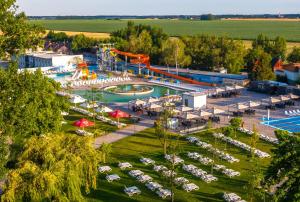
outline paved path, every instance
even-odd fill
[[[148,119],[144,119],[137,123],[133,124],[121,129],[103,136],[99,137],[95,139],[95,147],[98,148],[103,143],[112,143],[122,139],[130,136],[136,133],[144,130],[153,126],[154,122],[154,120]]]

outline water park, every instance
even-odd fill
[[[178,200],[201,201],[242,201],[249,198],[248,192],[240,187],[251,178],[248,172],[249,165],[248,154],[253,150],[259,161],[263,171],[270,162],[272,149],[278,145],[278,140],[274,135],[274,129],[282,129],[291,133],[300,132],[299,122],[299,97],[292,92],[284,95],[272,96],[248,90],[246,86],[249,82],[246,76],[206,72],[157,66],[151,66],[149,56],[142,54],[135,54],[114,49],[113,44],[102,44],[98,51],[96,64],[90,65],[83,61],[76,65],[71,69],[49,69],[42,72],[47,76],[61,83],[63,90],[57,94],[68,98],[71,105],[71,111],[64,113],[65,121],[64,125],[66,131],[82,136],[90,136],[95,137],[95,147],[99,147],[104,143],[113,143],[113,151],[110,162],[99,166],[99,179],[102,183],[101,187],[90,194],[86,198],[104,200],[108,198],[118,200],[122,198],[126,201],[136,200],[141,201],[161,201],[171,197],[171,192],[165,179],[173,178],[175,185],[175,194]],[[179,143],[183,149],[175,156],[161,153],[159,148],[161,143],[156,137],[156,132],[153,125],[167,108],[172,116],[168,118],[167,127],[170,132],[180,135]],[[241,116],[243,120],[234,137],[225,136],[222,128],[230,124],[230,119]],[[257,127],[259,139],[255,147],[251,146],[251,137],[254,133],[253,124]],[[179,168],[175,171],[170,170],[170,161]],[[210,124],[212,128],[210,132],[206,131]]]

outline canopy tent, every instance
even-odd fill
[[[244,103],[242,103],[250,108],[260,106],[261,104],[257,102],[251,101],[249,101]]]
[[[159,99],[151,97],[147,98],[145,101],[147,102],[145,103],[150,103],[159,102]]]
[[[282,101],[287,101],[291,99],[290,97],[282,95],[278,96],[278,98]]]
[[[142,100],[138,99],[137,99],[133,101],[132,104],[137,106],[142,105],[144,105],[146,102]]]
[[[80,106],[84,108],[90,109],[91,108],[96,108],[99,106],[95,103],[91,103],[85,102],[86,103],[82,103]]]
[[[236,90],[240,90],[245,88],[244,87],[239,85],[235,85],[232,87]]]
[[[212,109],[209,109],[206,111],[214,115],[225,113],[225,111],[224,110],[213,107]]]
[[[238,110],[247,109],[248,107],[248,106],[242,103],[238,103],[234,104],[228,107],[234,108],[232,109]]]
[[[286,96],[289,97],[291,99],[299,99],[299,96],[291,93]]]
[[[208,116],[212,115],[212,113],[204,110],[199,110],[198,113],[199,116],[202,117]]]
[[[95,125],[95,123],[83,118],[79,120],[74,122],[73,125],[77,127],[83,128],[93,126]]]
[[[263,103],[272,104],[281,102],[281,100],[277,98],[273,97],[270,97],[262,100]]]
[[[201,117],[197,115],[192,113],[184,113],[182,117],[183,119],[188,120],[200,118]]]
[[[172,112],[176,114],[180,114],[182,112],[176,109],[172,109]]]
[[[124,112],[120,110],[116,110],[114,111],[109,113],[109,117],[110,115],[111,117],[119,119],[120,118],[128,118],[131,116],[125,112]]]
[[[175,108],[177,109],[175,110],[181,111],[179,112],[184,112],[191,111],[194,109],[183,105]]]
[[[108,113],[114,111],[112,109],[103,105],[102,105],[95,110],[97,113]]]
[[[220,93],[225,91],[225,89],[223,88],[218,87],[214,89],[216,94]]]
[[[76,104],[86,102],[86,99],[85,99],[80,96],[75,96],[69,99],[70,103]]]
[[[154,103],[151,103],[147,105],[148,108],[154,110],[154,109],[158,109],[162,108],[162,106]]]
[[[225,86],[225,91],[230,91],[235,90],[235,88],[230,86]]]

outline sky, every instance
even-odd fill
[[[21,10],[26,12],[26,14],[30,16],[35,15],[42,15],[46,16],[53,15],[176,15],[180,14],[185,15],[195,15],[211,13],[216,14],[278,14],[291,13],[300,14],[300,0],[17,0],[17,4],[19,5]]]

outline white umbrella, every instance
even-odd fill
[[[287,101],[291,99],[291,98],[288,97],[283,95],[280,95],[278,98],[282,101]]]
[[[250,108],[260,106],[260,103],[252,101],[247,101],[249,102],[243,103]]]
[[[230,86],[226,86],[225,89],[225,91],[230,91],[234,90],[234,88]]]
[[[282,101],[277,98],[271,97],[268,98],[264,99],[261,101],[271,104],[280,102]]]
[[[225,111],[221,109],[215,108],[216,107],[213,108],[208,110],[211,114],[215,115],[225,113]]]
[[[177,109],[177,110],[181,112],[184,112],[191,111],[194,109],[183,105],[175,108]]]
[[[299,96],[291,93],[287,95],[290,99],[299,99]]]
[[[149,97],[151,98],[147,98],[146,101],[148,103],[152,103],[160,101],[159,100],[155,98]]]
[[[68,100],[72,103],[75,104],[82,103],[86,101],[87,100],[79,96],[75,96],[70,99]]]
[[[84,108],[91,109],[89,108],[93,108],[94,107],[90,104],[86,102],[84,104],[83,102],[80,106]]]
[[[102,113],[104,112],[107,113],[112,112],[114,111],[110,108],[103,105],[100,106],[100,107],[96,109],[97,114],[98,113]]]
[[[155,109],[162,108],[162,106],[154,103],[150,103],[147,107],[150,109]]]
[[[238,103],[231,106],[231,107],[237,110],[240,110],[248,108],[248,106],[247,106],[242,103]]]
[[[212,115],[212,113],[207,111],[201,110],[200,110],[198,114],[200,117],[203,117]]]
[[[223,88],[215,88],[215,93],[217,93],[217,94],[221,92],[224,92],[226,90]]]
[[[181,117],[187,120],[193,119],[200,118],[199,116],[191,113],[186,113]]]
[[[137,105],[137,106],[140,105],[144,105],[146,102],[142,100],[138,99],[137,99],[133,101],[132,104]]]
[[[236,85],[235,84],[233,88],[236,90],[244,89],[244,87],[242,86]]]

